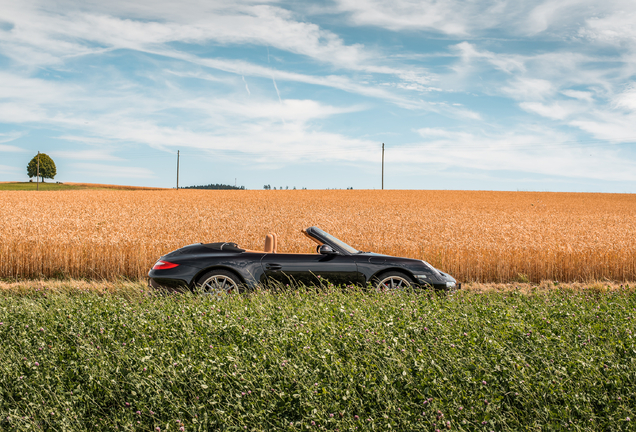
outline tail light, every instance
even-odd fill
[[[152,270],[162,270],[174,268],[178,266],[180,264],[177,264],[165,261],[160,260],[156,262],[157,263],[153,266]]]

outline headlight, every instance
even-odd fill
[[[446,282],[446,287],[449,288],[454,288],[456,284],[455,282]]]

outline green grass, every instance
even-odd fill
[[[14,182],[10,183],[0,183],[0,190],[8,190],[19,191],[36,190],[37,186],[36,182]],[[39,190],[43,191],[58,190],[64,190],[85,189],[85,187],[78,186],[72,185],[58,184],[53,182],[47,183],[39,182]]]
[[[461,292],[448,297],[417,293],[384,294],[335,290],[286,293],[259,292],[216,301],[193,295],[150,296],[138,285],[112,296],[81,290],[50,294],[43,291],[0,295],[0,430],[100,431],[104,430],[137,431],[252,430],[402,430],[456,430],[473,431],[532,430],[619,431],[636,430],[636,347],[635,343],[636,295],[633,291],[600,292],[559,290],[534,294]]]

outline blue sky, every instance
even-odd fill
[[[26,181],[26,165],[38,150],[53,156],[59,173],[55,180],[168,187],[175,186],[176,152],[181,151],[180,185],[227,183],[258,190],[265,184],[283,187],[380,189],[381,143],[385,143],[385,187],[389,189],[461,189],[636,192],[636,4],[631,0],[472,1],[344,0],[313,2],[117,1],[0,1],[0,181]]]

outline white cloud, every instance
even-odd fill
[[[328,64],[348,70],[393,75],[406,82],[429,83],[431,78],[428,72],[420,68],[382,64],[378,61],[383,55],[360,44],[347,44],[335,34],[312,23],[298,20],[293,13],[278,6],[246,4],[210,4],[207,8],[196,2],[184,3],[182,13],[172,14],[173,7],[165,3],[138,2],[140,7],[133,7],[117,2],[108,2],[98,8],[102,13],[86,12],[77,4],[64,2],[58,13],[46,12],[54,9],[50,3],[31,2],[21,7],[14,5],[4,13],[16,26],[9,32],[0,33],[0,46],[5,54],[11,56],[15,61],[33,65],[60,64],[68,57],[101,53],[105,50],[126,49],[141,51],[163,50],[172,42],[197,43],[213,42],[226,45],[252,44],[271,47],[307,57],[318,63]],[[144,20],[124,18],[131,10],[144,11]]]
[[[8,174],[9,175],[23,174],[23,170],[19,168],[14,166],[2,165],[0,163],[0,173],[4,175]],[[26,175],[25,171],[23,175]]]
[[[68,176],[80,174],[102,177],[133,178],[152,178],[156,177],[152,171],[144,167],[128,167],[117,165],[112,165],[92,163],[75,163],[70,166],[75,171],[70,171]]]
[[[563,90],[559,93],[561,93],[571,98],[589,102],[593,102],[594,97],[593,93],[588,91],[568,90]]]
[[[560,103],[555,103],[548,105],[542,103],[536,102],[524,102],[520,104],[521,108],[528,111],[536,113],[544,117],[557,120],[563,120],[569,116],[573,111],[572,109]]]
[[[16,146],[1,144],[0,145],[0,152],[22,152],[27,151]]]
[[[49,152],[51,156],[62,159],[79,160],[86,160],[109,161],[122,161],[125,159],[112,155],[108,150],[96,149],[91,149],[87,150],[75,150],[71,151],[59,150],[54,150]]]
[[[636,9],[632,1],[628,0],[624,1],[614,1],[604,2],[606,5],[605,13],[596,15],[591,14],[585,21],[585,25],[579,29],[579,35],[593,42],[619,45],[626,44],[634,48],[636,43]]]
[[[263,165],[281,166],[303,160],[355,161],[361,164],[375,159],[367,150],[377,143],[329,127],[347,122],[324,120],[357,112],[355,121],[374,122],[373,110],[404,124],[404,130],[418,130],[440,164],[486,170],[501,166],[544,176],[555,170],[577,178],[585,172],[571,165],[569,157],[589,169],[588,156],[576,149],[557,146],[548,158],[529,144],[547,141],[563,142],[538,130],[553,128],[576,128],[596,138],[624,141],[635,137],[636,90],[629,85],[636,73],[633,27],[633,2],[610,0],[602,4],[590,0],[480,1],[336,0],[338,16],[332,22],[384,27],[396,32],[394,42],[363,45],[353,32],[343,32],[344,37],[312,21],[311,7],[285,2],[158,1],[26,1],[3,4],[3,17],[9,24],[0,26],[0,54],[10,59],[0,75],[0,122],[52,128],[56,157],[79,161],[114,161],[109,165],[74,164],[77,169],[114,172],[116,148],[134,144],[172,152],[176,147],[197,156],[221,152],[229,158],[242,154]],[[432,112],[452,118],[458,126],[451,130],[419,126],[437,124]],[[416,160],[424,160],[424,152],[406,147],[391,153],[408,163],[410,150]],[[425,33],[412,34],[414,30],[448,35],[432,43],[439,52],[430,51]],[[599,158],[603,166],[626,164],[611,151]],[[132,72],[116,64],[124,58],[142,67]],[[137,168],[125,168],[119,175],[133,176]],[[14,151],[18,147],[0,144],[0,151]],[[595,173],[599,176],[616,179],[617,173]],[[393,130],[397,143],[408,139]],[[199,79],[200,89],[194,89],[190,78]],[[404,42],[421,39],[423,47]],[[537,131],[528,131],[527,123],[536,125]],[[252,53],[262,49],[262,59]],[[92,71],[74,69],[77,64]]]
[[[632,85],[627,89],[623,92],[619,94],[615,97],[613,101],[616,106],[622,108],[636,112],[636,86]]]
[[[14,131],[13,132],[5,133],[0,133],[0,143],[5,143],[13,141],[24,136],[24,132]],[[4,146],[7,148],[13,147],[17,149],[17,147],[11,146]]]
[[[512,97],[517,100],[542,100],[554,94],[555,92],[554,85],[551,81],[543,79],[519,76],[510,80],[507,85],[502,88],[502,92]]]
[[[622,157],[617,148],[603,148],[601,152],[592,147],[577,146],[572,137],[547,129],[539,133],[517,134],[513,133],[501,134],[472,133],[436,128],[425,128],[417,131],[426,141],[419,144],[393,148],[388,153],[391,162],[407,162],[409,167],[419,162],[426,163],[427,169],[466,168],[486,171],[503,170],[525,173],[576,178],[589,178],[610,181],[636,181],[636,172],[631,168],[633,164],[630,160]]]
[[[478,3],[453,0],[446,1],[424,0],[419,1],[405,0],[394,0],[389,2],[378,0],[338,0],[336,3],[339,10],[349,13],[350,21],[356,25],[375,26],[383,27],[395,31],[407,29],[414,29],[434,31],[450,35],[457,35],[461,36],[469,34],[475,24],[485,25],[500,13],[502,2],[490,8]]]

